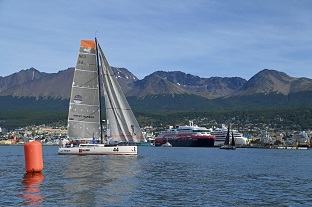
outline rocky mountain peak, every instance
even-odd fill
[[[154,73],[146,77],[142,80],[139,80],[134,83],[134,86],[132,90],[127,93],[127,95],[132,96],[142,96],[158,94],[174,94],[189,93],[191,92],[187,91],[173,83],[167,80],[167,79],[168,78],[159,76],[157,73]]]
[[[139,79],[135,76],[125,68],[111,67],[111,68],[113,71],[115,76],[123,90],[124,93],[128,93],[128,91],[132,89],[133,85],[134,82],[138,80]]]
[[[266,94],[271,93],[281,93],[285,95],[289,93],[291,85],[291,82],[295,80],[296,78],[291,77],[286,74],[287,73],[277,71],[275,70],[263,69],[265,70],[260,71],[246,82],[243,87],[239,90],[238,94],[241,95],[248,95],[262,93]]]
[[[40,72],[36,69],[32,67],[33,68],[31,68],[17,72],[5,77],[1,77],[0,80],[0,92],[2,92],[7,90],[10,88],[26,83],[37,80],[46,75],[48,73]]]
[[[166,79],[170,82],[175,84],[188,86],[197,85],[201,79],[199,76],[191,75],[192,74],[187,74],[183,72],[179,71],[167,71],[169,72],[161,71],[157,71],[152,74]]]

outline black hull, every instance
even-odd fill
[[[200,138],[198,139],[168,139],[168,142],[173,146],[171,147],[214,147],[214,139],[209,139],[205,138],[201,139]],[[155,146],[162,146],[163,143],[164,145],[167,141],[166,139],[163,139],[162,142],[155,142]]]

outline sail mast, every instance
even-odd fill
[[[99,119],[100,123],[100,130],[101,144],[103,144],[103,132],[102,117],[102,113],[101,106],[102,108],[101,99],[101,83],[100,72],[99,59],[98,46],[97,39],[95,36],[95,42],[96,56],[96,60],[98,75],[98,85],[99,91],[98,89],[99,93],[99,113],[100,121]]]

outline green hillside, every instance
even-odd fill
[[[255,123],[271,123],[275,122],[285,128],[286,125],[305,129],[312,128],[312,117],[311,113],[312,105],[312,92],[301,92],[286,96],[279,94],[259,94],[259,95],[224,98],[210,100],[200,96],[186,94],[172,95],[151,95],[143,97],[128,97],[128,101],[142,126],[148,125],[161,126],[179,124],[187,124],[188,120],[205,118],[208,124],[210,119],[219,122],[224,122],[235,117],[238,123],[246,123],[245,119]],[[68,100],[45,98],[22,97],[0,96],[0,127],[15,128],[32,125],[45,124],[62,124],[66,126],[68,109]],[[278,122],[274,121],[276,117],[282,117],[278,120],[285,120],[282,122]]]

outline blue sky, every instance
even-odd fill
[[[0,43],[1,47],[0,76],[6,76],[24,69],[33,67],[42,72],[54,73],[75,66],[81,39],[93,39],[96,35],[102,47],[111,66],[120,67],[125,67],[140,79],[158,70],[169,71],[180,71],[207,78],[212,76],[225,77],[241,77],[247,80],[261,70],[267,68],[284,72],[293,77],[305,77],[312,78],[312,1],[308,0],[159,0],[155,1],[139,0],[77,0],[73,1],[57,0],[50,1],[34,0],[20,1],[0,0]]]

